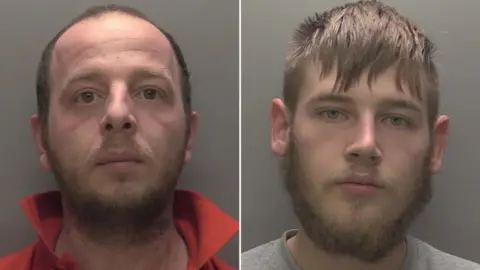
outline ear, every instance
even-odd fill
[[[430,169],[433,174],[437,173],[440,171],[444,154],[448,136],[449,132],[449,128],[450,122],[448,117],[444,115],[440,115],[437,119],[434,126],[432,140],[433,138],[433,144],[432,155],[430,163]]]
[[[196,135],[198,123],[198,116],[197,112],[192,111],[190,118],[190,133],[186,136],[188,136],[187,141],[185,152],[185,155],[184,164],[187,164],[191,160],[193,144],[195,135]]]
[[[281,99],[277,98],[272,101],[270,114],[271,136],[271,147],[273,152],[277,155],[282,157],[286,155],[287,150],[289,142],[290,123],[289,122],[289,114],[288,110]]]
[[[37,114],[35,114],[30,117],[31,131],[32,133],[34,138],[35,144],[39,153],[39,157],[41,165],[44,169],[49,170],[50,170],[50,164],[47,155],[46,146],[45,148],[44,142],[46,138],[43,138],[44,134],[42,131],[42,127],[39,122],[39,118]]]

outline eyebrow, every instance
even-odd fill
[[[354,102],[353,98],[350,97],[345,95],[328,93],[329,94],[321,94],[317,95],[311,99],[308,103],[310,105],[317,103],[326,102],[345,103],[349,104],[353,104]]]
[[[170,83],[172,83],[172,78],[169,74],[166,69],[156,69],[142,68],[138,68],[140,69],[135,69],[130,75],[129,77],[134,79],[135,80],[159,79],[165,80],[169,82]]]
[[[161,79],[166,81],[170,84],[173,84],[172,79],[166,70],[162,69],[138,68],[133,71],[133,72],[129,74],[129,78],[137,81],[151,79]],[[87,69],[79,72],[75,74],[70,78],[65,81],[64,88],[74,83],[82,81],[93,81],[97,82],[105,79],[104,73],[101,69],[95,68],[93,69]]]
[[[398,98],[386,98],[379,101],[378,107],[385,109],[389,108],[389,109],[393,108],[398,109],[405,109],[414,111],[418,113],[422,112],[421,108],[415,103],[404,99]],[[350,105],[355,103],[354,99],[349,96],[340,94],[335,94],[330,93],[326,94],[321,94],[316,96],[311,99],[308,103],[310,105],[323,102],[333,102],[338,103],[351,104]]]
[[[378,107],[385,108],[390,108],[403,109],[415,111],[416,112],[421,114],[422,110],[418,105],[413,102],[407,100],[401,99],[400,99],[391,98],[380,101],[380,106]]]
[[[101,81],[103,77],[100,70],[96,69],[87,69],[89,70],[82,71],[75,74],[66,80],[65,81],[63,87],[64,88],[68,86],[73,83],[81,81]]]

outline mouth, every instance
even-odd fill
[[[383,188],[381,185],[376,182],[373,178],[367,177],[360,177],[356,178],[348,178],[343,181],[339,182],[339,185],[344,192],[350,195],[357,196],[366,196],[371,195],[379,190]]]
[[[109,167],[119,169],[123,169],[131,167],[143,163],[143,161],[139,156],[131,154],[111,154],[107,155],[104,155],[99,157],[96,162],[96,166],[99,167]]]
[[[355,181],[346,181],[339,183],[342,185],[355,185],[369,187],[378,188],[382,188],[379,185],[373,182],[369,182]]]
[[[117,164],[126,164],[133,163],[131,164],[137,163],[141,163],[141,161],[136,159],[117,159],[113,160],[107,160],[99,162],[95,165],[99,166],[103,166]]]

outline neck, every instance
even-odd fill
[[[163,217],[164,222],[161,231],[157,231],[153,228],[153,233],[143,232],[143,235],[136,237],[130,234],[123,234],[110,235],[107,241],[105,236],[101,240],[93,234],[81,227],[74,218],[65,213],[63,227],[58,239],[55,251],[59,256],[66,253],[73,257],[78,266],[78,270],[95,270],[99,269],[103,270],[144,269],[186,269],[188,260],[188,253],[186,245],[174,225],[172,218],[167,219]],[[148,240],[144,237],[148,235]],[[144,239],[140,242],[138,239]]]
[[[324,269],[360,270],[391,270],[400,269],[406,256],[406,245],[405,241],[396,246],[386,257],[375,263],[367,263],[352,257],[339,255],[330,254],[320,249],[300,230],[296,235],[287,241],[287,247],[291,253],[296,263],[304,270],[309,270],[318,269],[319,264]]]

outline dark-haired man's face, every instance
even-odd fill
[[[82,205],[104,209],[106,213],[117,211],[141,212],[143,207],[149,207],[158,212],[171,196],[182,167],[190,158],[191,145],[196,123],[196,115],[192,114],[191,131],[189,135],[181,94],[179,72],[173,51],[166,37],[148,22],[125,15],[112,13],[81,22],[70,28],[58,41],[53,52],[51,70],[51,87],[50,108],[46,130],[42,133],[36,117],[32,117],[32,125],[37,138],[37,144],[41,151],[41,161],[43,166],[53,171],[64,195],[73,208],[81,212]]]
[[[284,157],[285,183],[292,200],[297,215],[306,234],[318,247],[328,252],[352,256],[362,260],[372,262],[381,258],[403,239],[404,234],[411,222],[431,197],[431,175],[440,169],[448,126],[448,119],[443,116],[438,118],[433,131],[429,127],[426,100],[413,96],[406,87],[402,92],[395,86],[395,69],[389,69],[368,86],[365,76],[347,92],[333,91],[336,74],[319,79],[318,73],[311,69],[306,84],[299,97],[295,115],[289,112],[280,100],[275,100],[272,109],[272,145],[274,152]]]

